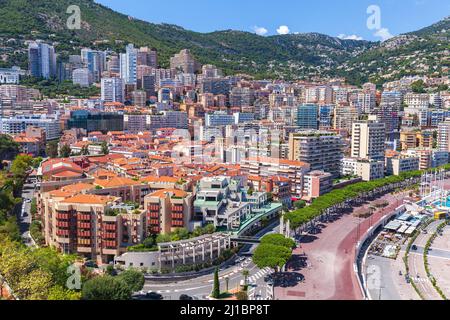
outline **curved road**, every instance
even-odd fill
[[[368,230],[373,225],[385,215],[399,207],[407,196],[407,192],[399,195],[385,195],[375,201],[386,200],[391,205],[375,212],[370,218],[362,219],[353,216],[353,212],[357,212],[361,208],[353,208],[352,212],[341,217],[333,222],[319,225],[319,234],[309,234],[301,240],[301,246],[294,253],[294,257],[288,266],[288,270],[298,275],[305,280],[298,284],[284,288],[275,288],[275,295],[281,299],[288,300],[360,300],[364,298],[358,283],[354,268],[355,248],[358,242]],[[365,203],[364,208],[368,209],[369,205]]]
[[[242,274],[243,270],[249,270],[248,283],[254,286],[256,296],[265,301],[266,295],[266,283],[264,278],[274,272],[269,268],[261,270],[257,267],[248,256],[253,252],[257,245],[245,245],[238,255],[238,262],[231,266],[223,268],[219,272],[219,278],[221,287],[221,291],[226,291],[226,277],[228,277],[228,289],[231,291],[238,288],[241,283],[245,278]],[[166,282],[146,280],[143,290],[145,292],[155,292],[163,296],[165,300],[177,300],[181,295],[185,294],[200,300],[206,299],[212,291],[213,285],[213,273],[207,275],[201,276],[193,279],[181,281]],[[279,232],[279,221],[276,221],[263,230],[256,234],[255,237],[261,238],[266,234]]]
[[[415,283],[419,290],[422,294],[425,300],[442,300],[441,296],[438,293],[433,286],[427,275],[424,263],[424,254],[423,250],[417,252],[411,249],[409,256],[408,263],[410,271],[411,280]],[[443,222],[441,221],[434,221],[425,229],[428,233],[421,233],[417,238],[413,244],[418,248],[425,248],[428,241],[437,230],[438,226]]]

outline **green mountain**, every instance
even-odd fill
[[[167,66],[170,56],[184,48],[190,49],[196,58],[203,64],[210,63],[222,68],[227,74],[238,73],[248,73],[259,78],[263,77],[297,79],[328,75],[332,76],[345,74],[355,83],[359,83],[374,75],[372,65],[368,61],[372,59],[376,61],[375,66],[382,62],[377,55],[379,50],[386,50],[379,43],[364,41],[344,40],[316,33],[298,34],[265,37],[247,32],[229,30],[206,33],[193,32],[174,25],[164,24],[154,24],[132,18],[114,11],[91,0],[0,0],[0,58],[0,66],[10,66],[16,64],[26,68],[26,40],[41,39],[56,43],[56,48],[62,59],[70,54],[79,53],[79,49],[85,46],[102,49],[111,49],[118,52],[123,51],[125,44],[133,43],[137,46],[147,46],[157,48],[162,66]],[[66,13],[68,6],[76,4],[81,8],[82,30],[69,30],[65,25],[70,14]],[[360,62],[367,63],[367,69],[355,70]],[[422,33],[428,35],[432,31],[423,29]],[[443,26],[448,26],[448,20]],[[420,38],[424,36],[413,35]]]
[[[351,74],[356,78],[367,79],[380,84],[386,81],[395,80],[404,76],[415,75],[448,76],[450,64],[450,16],[437,23],[418,31],[409,33],[395,37],[377,45],[350,60],[338,67],[338,73],[343,74]]]

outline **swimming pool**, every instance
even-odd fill
[[[439,200],[433,203],[435,206],[440,207],[450,208],[450,197],[447,197],[446,201],[444,204],[442,200]]]

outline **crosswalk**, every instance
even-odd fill
[[[272,272],[272,269],[271,269],[267,267],[259,271],[259,272],[252,276],[248,278],[249,283],[253,283],[264,277]]]
[[[235,268],[229,273],[226,274],[219,277],[219,280],[223,280],[227,278],[229,278],[237,274],[242,273],[242,272],[245,268],[249,266],[252,260],[251,258],[248,258],[243,261]],[[208,280],[209,283],[213,283],[215,281],[213,280]]]
[[[427,278],[413,278],[412,280],[416,283],[427,283],[431,281]]]

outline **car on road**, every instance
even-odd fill
[[[412,245],[411,249],[414,251],[417,251],[418,249],[419,248],[415,245]]]
[[[153,300],[163,300],[163,296],[162,295],[155,292],[147,292],[147,294],[145,296],[146,299]]]
[[[97,265],[94,261],[88,260],[90,261],[86,261],[84,264],[84,266],[88,268],[92,268],[97,269],[98,267],[98,263]]]
[[[194,300],[194,298],[188,295],[184,294],[182,294],[179,298],[179,300],[185,301]]]
[[[271,275],[267,275],[266,277],[265,275],[264,281],[267,282],[273,282],[273,276]]]

